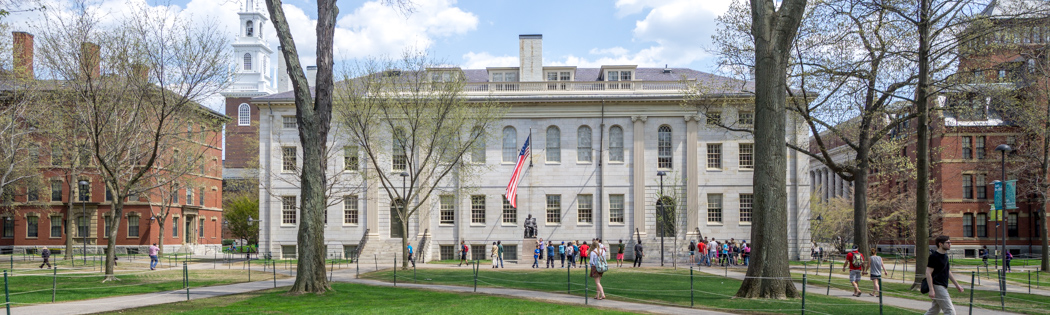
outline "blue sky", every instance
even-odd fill
[[[351,61],[355,58],[377,56],[398,57],[405,49],[426,50],[432,58],[466,68],[482,68],[490,66],[517,66],[518,34],[543,34],[544,64],[596,67],[606,64],[630,64],[655,67],[684,67],[711,72],[716,71],[716,60],[708,51],[716,25],[714,19],[726,10],[731,0],[585,0],[553,1],[488,0],[484,1],[414,0],[415,12],[405,16],[378,1],[342,1],[338,2],[340,9],[335,42],[337,60]],[[232,37],[239,24],[237,14],[248,0],[177,0],[169,1],[133,0],[93,0],[92,5],[104,15],[119,16],[127,13],[128,3],[142,3],[161,9],[167,9],[203,23],[216,23]],[[283,3],[304,65],[313,65],[316,6],[314,1],[288,0]],[[14,30],[33,30],[36,13],[19,13],[8,20]],[[66,10],[69,0],[44,0],[50,11]],[[268,25],[264,33],[273,47],[278,46],[272,26]],[[260,0],[254,0],[263,12],[265,7]]]

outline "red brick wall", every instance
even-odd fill
[[[226,154],[225,167],[230,168],[238,168],[255,167],[258,159],[258,129],[259,107],[249,103],[250,98],[226,98],[226,115],[234,119],[226,125]],[[238,106],[243,103],[248,103],[251,108],[251,126],[238,126]]]

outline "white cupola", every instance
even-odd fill
[[[263,36],[268,20],[263,10],[255,0],[246,0],[238,13],[240,21],[238,33],[233,44],[235,72],[233,83],[225,93],[248,94],[254,94],[263,95],[273,93],[273,79],[270,69],[270,58],[273,52],[268,46]]]

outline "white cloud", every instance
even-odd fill
[[[469,52],[467,54],[463,55],[464,63],[461,68],[468,69],[483,69],[487,67],[515,67],[520,66],[519,58],[516,56],[494,56],[486,52],[477,53]]]

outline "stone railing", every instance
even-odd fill
[[[542,82],[500,82],[466,83],[463,90],[468,94],[481,93],[488,93],[499,94],[503,93],[554,92],[622,92],[645,91],[677,92],[686,90],[691,83],[680,81],[599,81],[594,82],[572,81],[546,81]]]

